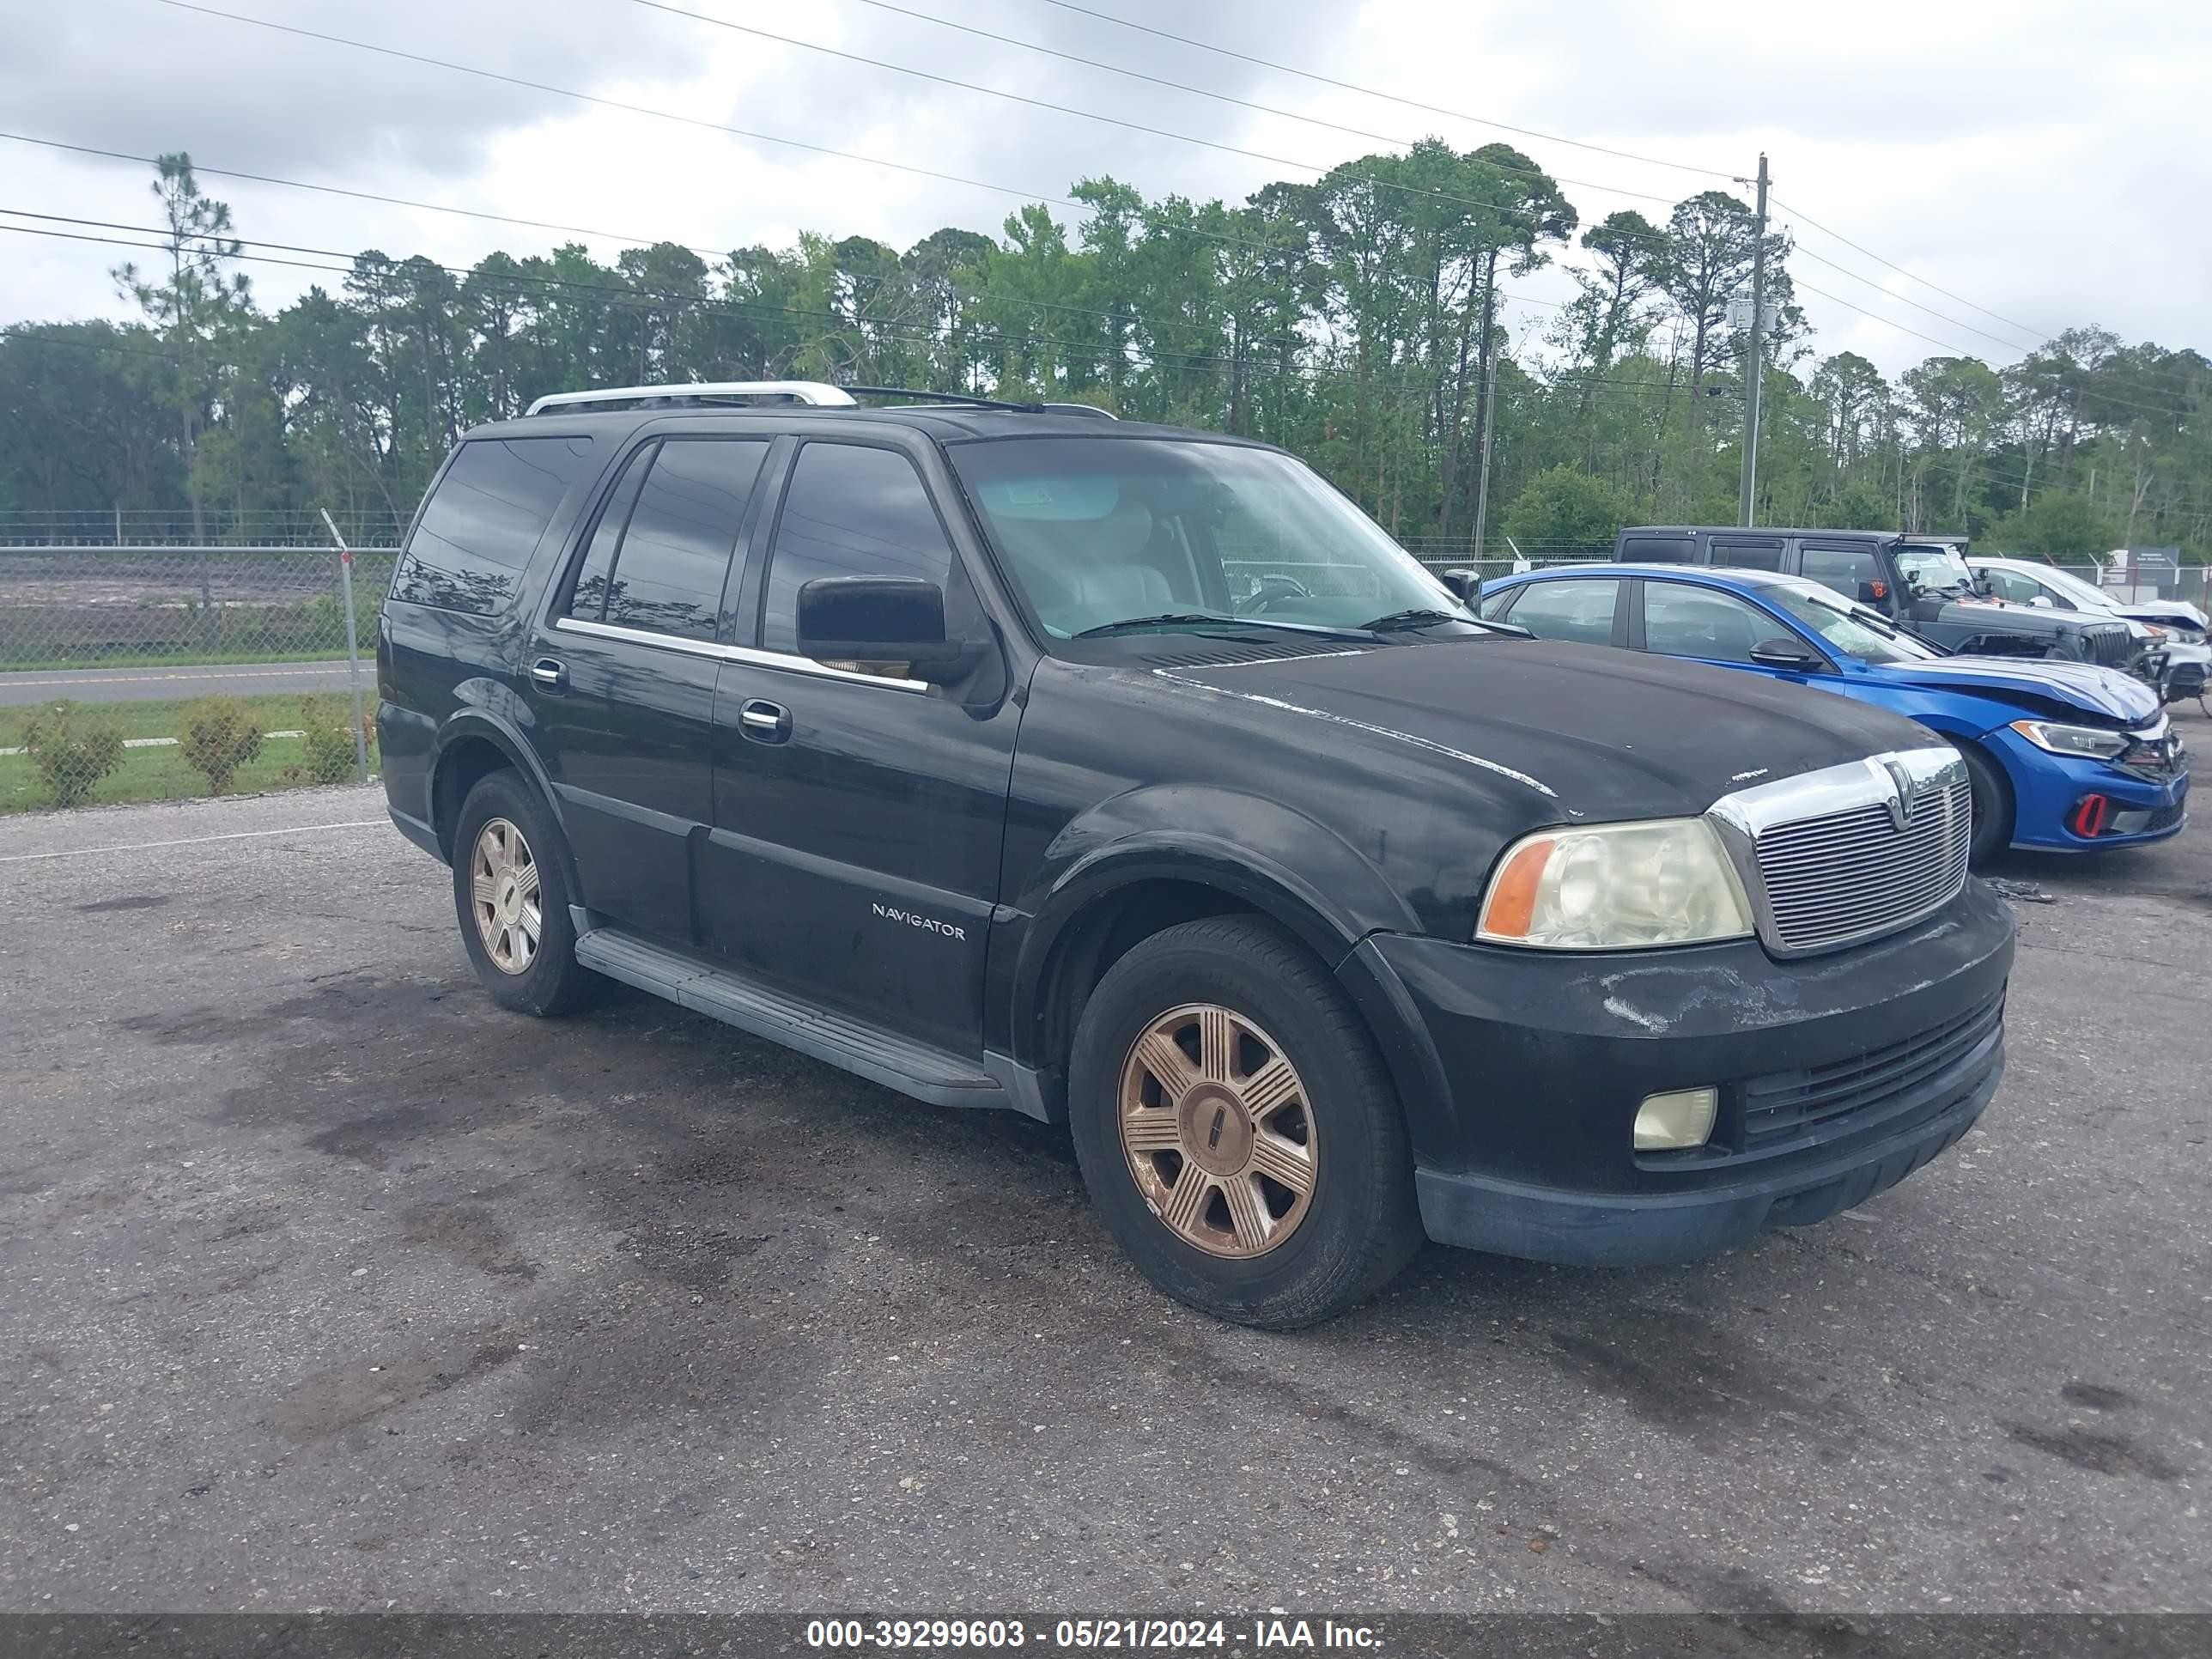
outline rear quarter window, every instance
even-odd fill
[[[1642,563],[1689,563],[1696,562],[1693,539],[1686,537],[1650,536],[1624,536],[1620,539],[1616,556],[1618,562]]]
[[[588,465],[592,440],[578,435],[474,440],[462,445],[423,507],[394,573],[392,599],[441,609],[488,616],[502,611],[514,597],[520,577],[565,495]]]

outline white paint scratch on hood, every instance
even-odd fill
[[[1507,778],[1550,799],[1558,799],[1556,792],[1540,781],[1503,764],[1416,735],[1261,694],[1230,690],[1163,667],[1151,671],[1157,676],[1174,684],[1328,722],[1425,750]]]

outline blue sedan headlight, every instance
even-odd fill
[[[2106,729],[2024,719],[2012,723],[2010,729],[2047,752],[2068,757],[2112,760],[2125,753],[2132,743],[2129,734]]]

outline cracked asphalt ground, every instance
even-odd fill
[[[386,827],[374,789],[18,818],[0,828],[0,1352],[5,1364],[0,1608],[23,1609],[628,1609],[1066,1613],[1379,1609],[2203,1609],[2212,1606],[2208,1135],[2212,1135],[2212,828],[2103,863],[2008,866],[2056,902],[2024,902],[2006,1085],[1962,1148],[1863,1210],[1703,1265],[1630,1273],[1554,1269],[1431,1249],[1382,1300],[1328,1328],[1286,1337],[1224,1328],[1158,1298],[1117,1255],[1089,1212],[1065,1138],[1013,1118],[927,1109],[640,995],[557,1024],[502,1013],[478,993],[464,963],[442,872]]]

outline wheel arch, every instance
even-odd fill
[[[582,895],[558,795],[532,747],[501,718],[488,711],[469,708],[457,714],[442,726],[432,766],[428,802],[432,823],[442,855],[450,866],[456,856],[455,834],[460,807],[470,792],[483,777],[503,769],[516,771],[536,793],[560,830],[561,856],[571,893]]]
[[[1144,839],[1097,852],[1066,872],[1025,930],[1013,974],[1011,1037],[1014,1060],[1045,1078],[1047,1103],[1056,1115],[1066,1108],[1066,1071],[1076,1026],[1089,997],[1110,968],[1145,939],[1182,922],[1214,915],[1248,915],[1273,923],[1309,951],[1340,983],[1401,1087],[1412,1079],[1401,1070],[1410,1033],[1377,1029],[1378,1005],[1362,992],[1364,973],[1346,974],[1362,939],[1379,925],[1411,926],[1412,919],[1395,900],[1384,919],[1368,918],[1346,906],[1340,892],[1325,893],[1249,848],[1185,836]]]

